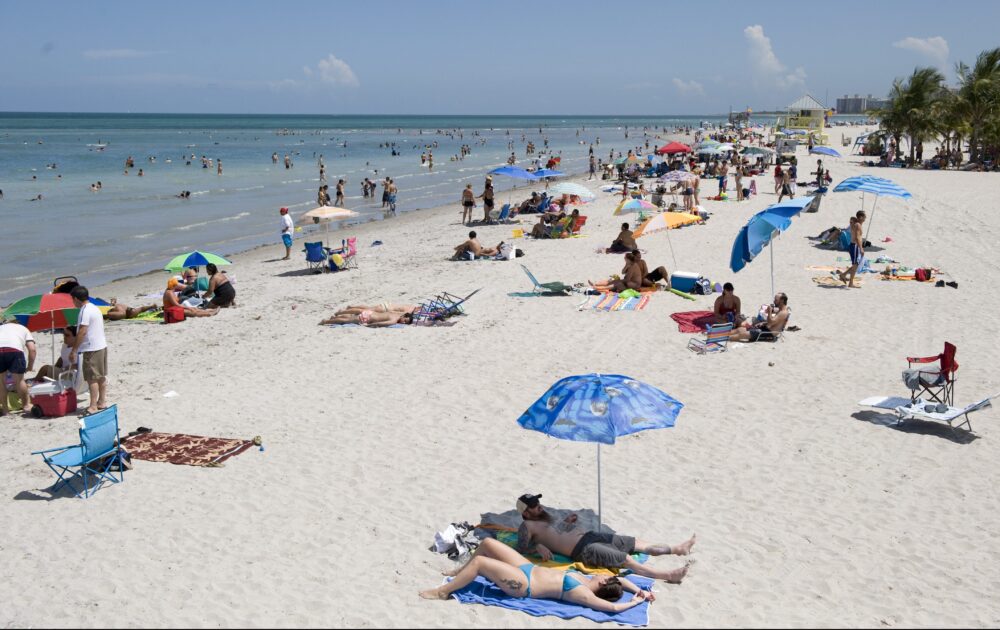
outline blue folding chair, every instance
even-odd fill
[[[104,482],[118,483],[124,480],[123,471],[124,465],[119,444],[119,433],[117,405],[113,405],[97,413],[82,418],[79,432],[80,444],[32,452],[32,455],[42,455],[45,462],[59,478],[52,488],[53,494],[66,485],[73,491],[76,497],[81,497],[81,492],[74,484],[74,480],[81,480],[83,485],[82,492],[84,498],[88,498],[102,486]],[[116,479],[112,469],[117,464],[120,477]],[[91,489],[91,480],[96,480],[96,485]]]
[[[423,302],[414,314],[414,319],[427,321],[445,319],[452,316],[464,314],[463,304],[482,289],[477,289],[463,298],[447,293],[443,293]]]
[[[322,242],[304,242],[306,256],[307,268],[311,270],[322,271],[327,266],[327,254]]]

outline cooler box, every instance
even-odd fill
[[[59,390],[58,384],[46,384],[31,387],[30,397],[33,411],[35,416],[57,417],[67,415],[76,411],[77,407],[77,397],[74,389]],[[36,408],[42,413],[37,413]]]
[[[671,273],[670,279],[670,287],[680,291],[689,293],[693,291],[697,281],[702,275],[692,272],[678,271]]]

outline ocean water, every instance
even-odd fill
[[[331,116],[0,113],[0,304],[51,288],[54,277],[73,274],[90,285],[162,267],[173,255],[196,248],[224,255],[279,240],[279,207],[289,207],[293,218],[316,206],[321,155],[332,197],[337,179],[346,179],[346,206],[362,214],[356,221],[384,220],[379,186],[375,200],[362,198],[362,179],[392,177],[399,189],[397,213],[455,203],[468,182],[481,194],[485,172],[506,162],[511,141],[520,166],[531,165],[524,152],[527,142],[562,158],[560,169],[571,174],[586,171],[589,144],[595,143],[595,155],[607,161],[610,152],[658,146],[655,136],[678,126],[698,126],[700,121],[725,122],[718,116],[651,117],[383,116]],[[223,163],[223,175],[201,167],[202,155]],[[429,150],[435,155],[433,169],[421,165],[420,154]],[[462,160],[450,161],[466,143],[473,152]],[[515,182],[494,179],[498,195]],[[125,175],[125,159],[132,155],[135,166]],[[89,185],[101,181],[103,190],[91,193]],[[189,200],[175,197],[182,190],[192,191]],[[282,162],[287,153],[294,165],[287,170]],[[391,142],[402,155],[391,156]]]

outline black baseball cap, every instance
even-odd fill
[[[516,506],[519,513],[522,513],[528,509],[533,508],[539,505],[539,499],[543,496],[540,494],[536,495],[528,494],[524,494],[517,499]]]

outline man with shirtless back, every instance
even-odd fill
[[[524,494],[517,500],[516,505],[524,520],[518,531],[517,550],[522,553],[536,553],[545,561],[551,560],[553,552],[569,557],[576,562],[581,562],[589,566],[615,569],[624,568],[643,576],[679,584],[687,572],[688,566],[670,570],[658,570],[637,562],[630,554],[638,552],[655,556],[662,555],[688,555],[695,541],[695,536],[680,545],[673,546],[649,543],[632,537],[594,531],[584,531],[576,528],[577,514],[572,513],[558,523],[544,508],[539,501],[542,495]]]
[[[849,269],[844,272],[839,273],[839,279],[848,284],[848,288],[855,288],[854,282],[855,276],[864,256],[864,245],[862,231],[862,225],[866,217],[866,213],[862,210],[857,212],[855,218],[851,219],[850,229],[851,241],[849,247],[849,251],[851,262]],[[849,274],[849,281],[845,276]]]

